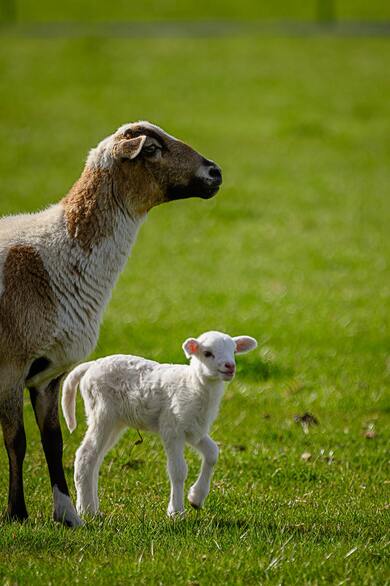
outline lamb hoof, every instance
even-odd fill
[[[196,494],[191,491],[190,491],[187,498],[188,498],[188,501],[191,506],[192,507],[197,510],[201,509],[204,501],[204,499],[200,499],[198,495],[197,497]]]
[[[184,509],[183,511],[172,511],[168,510],[167,512],[167,516],[171,519],[175,520],[184,518],[186,513],[185,513]]]

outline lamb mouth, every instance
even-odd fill
[[[219,370],[218,371],[219,373],[225,377],[231,380],[235,376],[235,372],[230,372]]]

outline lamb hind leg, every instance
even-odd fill
[[[112,447],[117,439],[119,434],[114,434],[116,426],[112,419],[107,417],[99,417],[92,421],[76,454],[74,470],[74,479],[77,492],[77,511],[81,514],[88,513],[93,515],[99,513],[99,504],[97,494],[97,486],[99,469],[105,455],[110,447]]]
[[[30,395],[37,423],[40,430],[42,444],[47,462],[53,494],[53,519],[70,527],[77,527],[83,524],[77,514],[74,506],[70,498],[62,462],[63,446],[62,436],[58,414],[58,400],[59,388],[61,377],[53,380],[47,385],[38,389],[34,388],[30,388]]]
[[[98,489],[98,484],[99,472],[100,468],[105,456],[115,445],[126,428],[126,426],[122,424],[119,424],[114,427],[109,436],[105,444],[101,448],[99,455],[98,453],[93,473],[93,499],[95,506],[97,513],[100,508],[99,504]]]
[[[205,436],[196,444],[192,444],[195,449],[201,454],[202,460],[201,471],[194,485],[190,489],[188,496],[188,500],[193,507],[198,509],[202,507],[204,501],[209,493],[211,480],[214,467],[218,459],[219,449],[217,445],[209,436]]]
[[[26,438],[23,421],[23,391],[21,388],[4,404],[3,402],[0,414],[0,419],[3,431],[4,440],[8,456],[9,464],[9,492],[7,513],[10,519],[15,520],[25,520],[28,516],[24,498],[23,481],[23,465],[26,449]]]

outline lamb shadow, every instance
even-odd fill
[[[235,531],[240,533],[251,532],[255,533],[257,538],[266,540],[272,537],[277,537],[282,535],[286,538],[306,538],[310,536],[311,541],[320,542],[326,539],[330,539],[344,537],[350,539],[358,538],[360,535],[360,528],[352,529],[349,527],[337,527],[330,521],[319,524],[310,524],[306,522],[291,524],[284,524],[269,522],[262,522],[260,516],[258,520],[241,518],[237,519],[231,519],[223,517],[215,517],[211,519],[204,517],[200,511],[197,518],[193,519],[187,518],[182,522],[185,526],[187,532],[193,531],[194,537],[199,535],[199,531],[204,530],[222,538],[227,534]],[[172,527],[166,527],[166,532],[172,533]],[[179,523],[177,528],[179,533],[181,523]]]
[[[129,460],[123,464],[122,463],[121,469],[133,469],[137,470],[142,467],[145,463],[145,461],[141,459],[135,459],[133,460]]]

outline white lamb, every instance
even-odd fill
[[[199,476],[189,492],[188,499],[193,508],[200,508],[209,492],[212,473],[218,457],[218,447],[208,434],[211,426],[217,416],[220,402],[224,391],[224,383],[232,380],[235,374],[235,354],[245,353],[257,347],[256,339],[247,336],[231,337],[223,333],[211,331],[203,334],[198,339],[188,338],[182,346],[186,357],[191,359],[189,365],[164,364],[131,355],[113,355],[79,365],[68,375],[63,384],[62,409],[70,432],[76,428],[75,405],[78,385],[85,404],[88,429],[81,445],[76,453],[74,478],[77,491],[77,510],[80,514],[87,513],[95,514],[99,511],[98,488],[98,473],[105,455],[114,445],[123,431],[129,427],[160,433],[167,457],[171,491],[167,514],[171,516],[184,513],[184,484],[187,474],[187,465],[183,455],[186,441],[202,455],[202,464]]]

